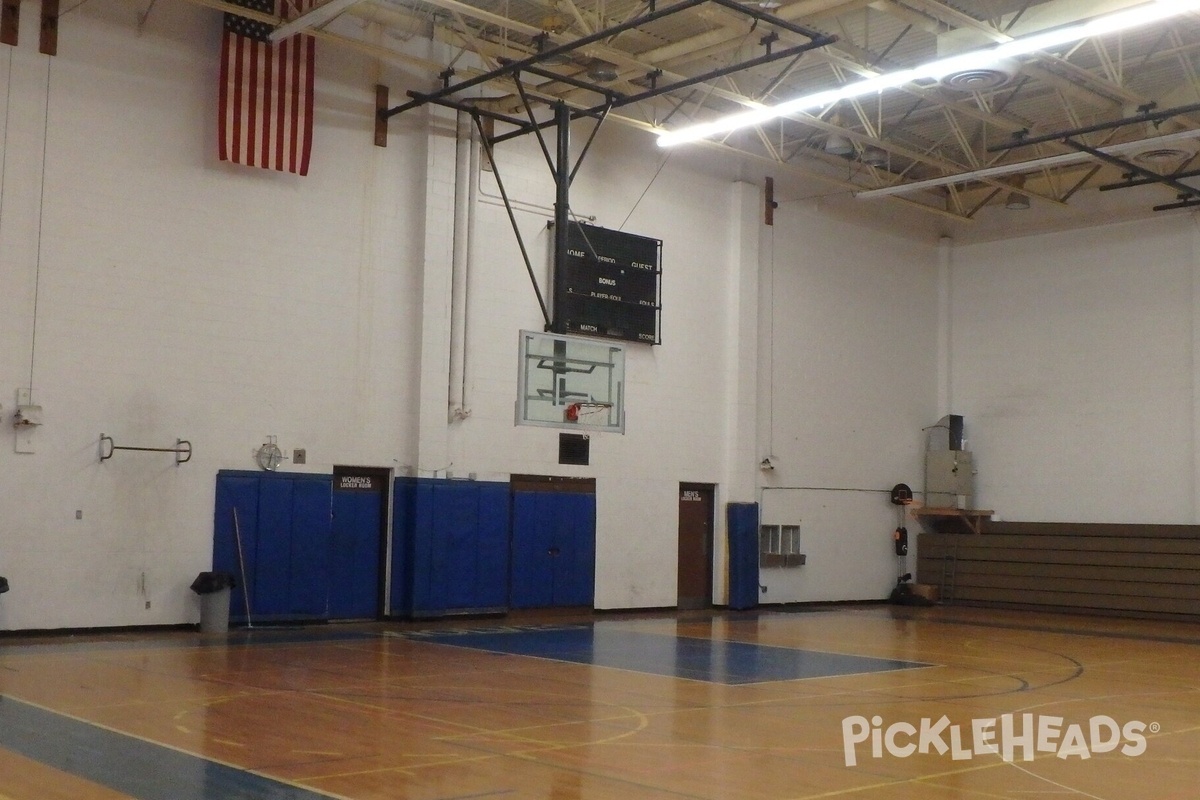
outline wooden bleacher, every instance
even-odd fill
[[[921,533],[918,538],[917,582],[938,585],[943,603],[1037,610],[1079,612],[1178,619],[1200,619],[1200,525],[1165,525],[1007,522],[984,521],[980,535],[956,533]]]

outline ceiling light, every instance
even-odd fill
[[[1200,0],[1154,0],[1149,3],[1075,24],[1024,37],[991,47],[933,61],[914,68],[887,73],[836,88],[796,98],[772,107],[758,107],[709,122],[661,133],[658,139],[659,146],[672,146],[710,137],[745,127],[762,124],[786,115],[823,108],[842,100],[880,92],[919,80],[941,80],[949,75],[996,65],[1023,55],[1054,48],[1069,43],[1146,25],[1200,9]]]
[[[590,66],[586,73],[588,78],[597,83],[609,83],[617,80],[618,74],[614,65],[601,61],[597,61]]]
[[[869,146],[864,148],[859,158],[860,162],[866,165],[874,167],[882,167],[887,163],[888,157],[886,152],[881,148],[874,146]]]
[[[1009,193],[1004,207],[1009,210],[1028,210],[1031,204],[1027,195],[1015,191]]]
[[[1028,196],[1023,191],[1025,184],[1025,176],[1022,174],[1017,174],[1011,179],[1011,183],[1013,190],[1008,195],[1005,202],[1005,208],[1009,210],[1028,210],[1030,207],[1030,201]]]
[[[853,145],[849,139],[843,135],[838,133],[832,133],[826,139],[823,149],[827,154],[844,157],[852,154],[854,151]]]

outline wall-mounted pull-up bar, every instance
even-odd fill
[[[138,447],[130,446],[116,446],[113,438],[101,433],[100,438],[100,461],[102,462],[112,457],[115,451],[120,450],[148,452],[167,452],[174,453],[177,466],[190,460],[192,455],[192,446],[189,440],[177,439],[175,447],[171,448]]]

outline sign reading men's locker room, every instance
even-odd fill
[[[573,221],[569,226],[563,290],[559,296],[562,307],[555,309],[557,322],[561,324],[563,332],[605,337],[654,344],[660,343],[661,240],[631,234]]]

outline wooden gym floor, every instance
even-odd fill
[[[1200,629],[1196,625],[946,608],[916,609],[871,606],[804,612],[634,614],[244,630],[216,637],[187,632],[0,639],[0,800],[188,800],[263,799],[548,800],[808,800],[991,799],[1195,800],[1200,794]]]

